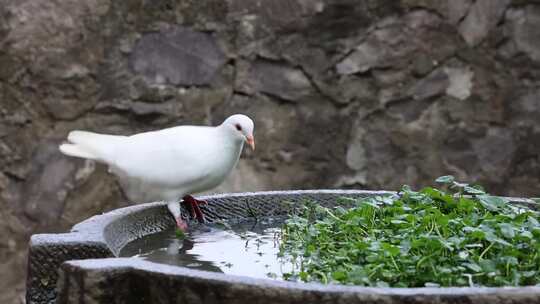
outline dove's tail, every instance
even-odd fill
[[[61,152],[67,155],[76,157],[89,159],[106,162],[110,155],[112,155],[114,150],[124,137],[125,136],[107,135],[84,131],[71,131],[69,134],[67,139],[69,143],[60,144],[59,148]]]
[[[59,147],[60,151],[66,155],[82,158],[96,160],[97,158],[96,156],[89,152],[82,149],[78,146],[74,144],[65,143],[67,144],[61,144]]]

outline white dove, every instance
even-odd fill
[[[71,131],[66,139],[70,142],[59,145],[60,151],[66,155],[98,161],[109,166],[109,171],[118,176],[121,185],[130,200],[138,203],[158,201],[165,201],[179,228],[185,232],[187,225],[182,219],[179,202],[181,198],[193,217],[197,218],[200,222],[204,222],[204,217],[198,205],[207,203],[189,195],[211,189],[221,184],[238,162],[245,141],[255,150],[255,143],[253,135],[254,123],[248,116],[237,114],[229,117],[220,125],[215,127],[201,126],[180,126],[128,136],[108,135],[82,131]]]

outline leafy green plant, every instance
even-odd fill
[[[342,207],[326,208],[313,202],[305,204],[298,213],[291,215],[283,226],[280,247],[280,256],[293,260],[299,267],[284,276],[290,280],[312,281],[370,286],[413,287],[430,286],[505,286],[534,285],[540,283],[540,232],[539,213],[524,206],[509,204],[507,199],[487,194],[481,187],[458,182],[451,176],[443,176],[436,180],[440,188],[428,187],[416,192],[404,185],[396,196],[379,196],[354,200],[342,198],[353,205],[346,210]]]

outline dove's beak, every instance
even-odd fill
[[[255,144],[254,137],[252,135],[248,135],[247,137],[246,135],[246,141],[250,147],[251,147],[254,152],[255,148]]]

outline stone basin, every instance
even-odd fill
[[[376,288],[276,281],[224,274],[154,263],[138,259],[117,257],[122,248],[131,241],[172,227],[175,223],[164,203],[150,203],[120,209],[101,215],[95,216],[74,226],[70,233],[34,235],[31,239],[28,260],[27,293],[27,303],[246,303],[418,303],[540,303],[540,286],[490,288],[482,287],[448,288]],[[220,220],[243,220],[258,214],[266,216],[277,216],[286,214],[296,204],[309,199],[315,200],[326,206],[334,204],[337,197],[355,198],[382,195],[395,195],[395,192],[344,190],[309,190],[228,194],[202,197],[210,203],[203,208],[209,222]],[[513,203],[531,204],[529,199],[509,198]],[[294,204],[283,204],[284,200]]]

